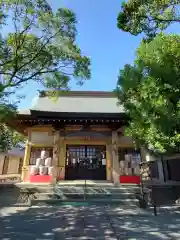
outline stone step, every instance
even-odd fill
[[[103,199],[107,199],[108,201],[111,199],[122,201],[128,200],[131,201],[136,201],[138,197],[139,199],[140,193],[140,189],[141,188],[128,186],[129,187],[121,187],[123,188],[112,186],[114,187],[104,187],[90,186],[92,187],[87,186],[86,188],[79,186],[60,186],[56,185],[56,186],[49,188],[42,188],[37,190],[40,192],[35,195],[39,195],[40,196],[36,198],[47,199],[80,199],[78,200],[83,199],[86,194],[86,198],[90,200]]]
[[[109,187],[114,186],[139,186],[139,185],[131,183],[132,184],[123,183],[125,184],[120,183],[122,184],[114,184],[113,182],[103,181],[96,181],[92,180],[94,181],[88,180],[78,180],[70,181],[66,180],[64,181],[60,181],[56,183],[56,185],[63,186],[82,186],[86,184],[86,185],[93,186],[102,186],[100,187],[107,186],[111,186]]]
[[[69,192],[58,190],[54,191],[52,191],[46,192],[44,193],[53,193],[61,195],[67,195],[74,194],[79,195],[83,194],[92,195],[98,195],[113,196],[117,195],[118,196],[127,197],[132,196],[136,196],[136,193],[128,192],[113,192],[115,193],[109,192],[96,192],[80,191],[82,192],[78,191],[80,192],[77,191]]]
[[[64,186],[54,186],[53,189],[86,189],[84,188],[89,189],[99,190],[103,189],[101,190],[114,191],[137,191],[141,188],[137,187],[105,187],[89,186],[74,186],[70,187]]]
[[[83,203],[82,204],[86,203],[87,204],[93,204],[93,205],[97,204],[101,204],[110,205],[115,204],[118,206],[127,206],[136,207],[139,205],[139,201],[135,199],[132,202],[132,199],[123,200],[115,199],[80,199],[76,199],[70,198],[72,199],[62,199],[64,200],[58,199],[32,199],[30,205],[44,204],[57,205],[70,205],[79,203],[79,204]]]
[[[128,189],[116,188],[105,188],[89,187],[83,188],[85,187],[68,187],[70,188],[64,187],[58,187],[54,186],[56,187],[52,187],[34,188],[8,188],[0,189],[0,194],[3,194],[4,192],[7,194],[11,194],[12,191],[17,193],[22,192],[30,193],[35,192],[51,192],[55,191],[55,192],[74,193],[84,193],[85,190],[86,192],[87,193],[98,193],[117,194],[131,194],[138,193],[140,192],[140,188],[133,189],[129,188]]]
[[[116,186],[110,187],[89,187],[85,188],[77,186],[59,186],[44,186],[40,188],[38,187],[21,188],[19,187],[8,187],[3,189],[0,193],[0,204],[4,205],[21,203],[40,204],[46,203],[49,204],[66,204],[70,202],[79,202],[80,204],[85,201],[91,204],[116,204],[119,206],[131,206],[135,207],[139,206],[139,201],[137,198],[137,193],[140,190],[136,187],[134,188],[129,186],[121,188]],[[86,195],[84,195],[84,190],[86,190]]]
[[[111,194],[109,195],[118,194],[126,195],[137,194],[141,192],[139,191],[140,192],[134,191],[136,192],[132,191],[113,191],[105,189],[98,190],[96,189],[61,189],[57,188],[49,191],[44,191],[47,192],[54,192],[66,194],[75,193],[80,194],[85,192],[89,194]],[[42,190],[41,192],[43,192]]]
[[[131,194],[131,195],[113,194],[101,194],[103,193],[96,194],[86,193],[88,194],[80,193],[81,194],[73,193],[65,193],[61,194],[57,193],[40,193],[35,195],[35,196],[40,197],[45,199],[46,198],[66,199],[72,198],[75,199],[83,199],[84,197],[84,196],[89,199],[100,199],[104,198],[109,199],[113,198],[111,199],[131,200],[137,199],[136,196]]]
[[[64,190],[67,189],[68,191],[71,190],[75,189],[77,192],[77,190],[80,191],[84,189],[85,187],[85,185],[61,185],[58,184],[54,185],[33,185],[31,184],[23,185],[22,184],[17,186],[19,186],[19,188],[27,190],[28,189],[34,190],[42,192],[46,191],[46,192],[52,189],[60,189]],[[122,185],[116,186],[112,184],[110,187],[110,185],[104,186],[106,185],[86,185],[86,189],[92,189],[96,191],[98,191],[102,189],[106,191],[117,192],[119,191],[123,192],[136,192],[140,191],[140,187],[136,185]]]
[[[122,185],[124,186],[120,185],[116,186],[115,185],[109,186],[88,185],[71,185],[73,186],[60,185],[56,184],[56,185],[50,187],[66,188],[83,188],[85,187],[99,189],[99,188],[114,189],[119,189],[124,190],[133,189],[135,190],[140,188],[139,186],[135,185],[127,185],[129,186]],[[42,187],[44,187],[43,185]]]
[[[139,196],[140,196],[140,192],[126,192],[116,191],[118,192],[103,191],[97,192],[99,191],[88,191],[83,189],[74,191],[75,190],[70,191],[66,191],[66,189],[55,189],[47,190],[46,188],[46,191],[38,191],[35,193],[44,194],[53,194],[61,196],[63,195],[68,196],[76,195],[76,196],[80,195],[84,195],[86,192],[86,195],[93,196],[104,196],[109,198],[109,197],[122,198],[124,199],[129,198],[135,198]],[[27,194],[29,194],[28,192]]]
[[[61,188],[63,187],[55,187],[50,189],[60,189],[60,190],[69,192],[72,191],[70,192],[75,191],[84,191],[85,188],[88,191],[106,192],[140,192],[140,188],[133,189],[127,188],[128,189],[122,188],[124,189],[118,188],[107,188],[103,187],[103,188],[98,187],[100,188],[96,187],[73,187],[69,188],[65,187]]]

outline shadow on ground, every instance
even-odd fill
[[[9,207],[1,208],[1,216],[0,229],[1,239],[16,240],[54,239],[67,240],[80,240],[89,239],[87,240],[104,239],[114,240],[137,239],[139,240],[144,239],[152,240],[173,239],[180,239],[180,212],[178,209],[171,211],[161,210],[157,217],[153,216],[151,212],[147,212],[136,209],[121,209],[116,207],[90,206],[81,206],[77,207],[69,206],[37,206],[35,207]]]
[[[2,236],[5,238],[14,240],[17,239],[21,240],[26,238],[26,240],[31,239],[62,239],[60,240],[67,239],[65,240],[74,239],[113,239],[117,239],[106,216],[99,207],[93,207],[89,208],[83,207],[50,207],[32,207],[28,209],[19,210],[13,213],[8,213],[3,215],[2,222],[2,229],[4,232]]]
[[[180,212],[177,208],[173,210],[162,209],[158,211],[158,215],[154,216],[152,211],[141,212],[133,213],[133,211],[128,211],[122,210],[121,214],[113,213],[109,214],[113,226],[116,231],[116,235],[120,237],[119,239],[135,239],[142,240],[140,239],[157,240],[161,240],[180,239]]]

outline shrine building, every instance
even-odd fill
[[[45,182],[49,183],[58,181],[71,180],[97,180],[110,181],[116,183],[140,183],[140,171],[139,167],[140,157],[139,150],[135,148],[132,138],[128,137],[124,135],[124,128],[127,123],[128,119],[122,107],[117,104],[117,98],[113,92],[101,92],[79,91],[61,92],[59,97],[56,100],[49,96],[49,92],[42,91],[33,107],[28,110],[19,112],[15,119],[11,119],[8,124],[20,132],[27,136],[27,141],[25,151],[21,176],[21,180],[25,182]]]

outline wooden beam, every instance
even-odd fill
[[[108,126],[112,131],[116,131],[122,127],[122,124],[120,123],[116,123],[112,124],[108,124]]]

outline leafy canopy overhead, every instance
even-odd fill
[[[75,14],[71,11],[64,8],[59,8],[55,13],[46,0],[0,0],[0,26],[1,30],[0,37],[0,123],[6,122],[6,119],[13,116],[16,111],[17,98],[11,105],[8,98],[13,94],[17,95],[17,89],[30,82],[31,81],[36,81],[42,83],[46,88],[55,89],[67,90],[69,86],[69,81],[74,77],[80,85],[84,80],[90,78],[90,62],[89,58],[83,55],[76,43],[76,34],[77,36],[76,23],[77,23]],[[4,141],[13,135],[7,131],[6,125],[2,124],[0,134],[0,145],[5,147],[9,145],[8,140]],[[12,137],[10,142],[14,141]]]
[[[146,39],[151,39],[155,37],[159,30],[162,31],[166,29],[170,24],[175,23],[180,23],[180,10],[179,6],[180,2],[179,0],[129,0],[122,3],[122,9],[118,16],[118,28],[130,33],[134,35],[137,35],[141,33],[145,33]]]
[[[172,149],[176,149],[180,147],[180,35],[168,35],[160,33],[149,43],[143,41],[137,51],[137,56],[133,65],[126,65],[123,70],[121,70],[116,89],[119,101],[119,103],[123,104],[131,120],[128,127],[127,132],[137,140],[142,143],[160,152]]]
[[[42,82],[47,88],[58,88],[67,89],[69,80],[72,76],[78,79],[78,83],[82,83],[84,79],[90,79],[90,60],[85,56],[83,56],[75,41],[77,32],[76,27],[76,15],[68,9],[60,8],[54,13],[46,0],[0,0],[0,15],[1,27],[6,34],[0,36],[0,42],[1,46],[0,51],[0,72],[1,76],[0,85],[0,92],[10,87],[17,87],[24,83],[26,83],[30,80]],[[11,32],[7,32],[7,24],[12,30]]]

